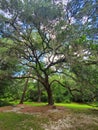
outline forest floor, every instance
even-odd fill
[[[43,123],[41,124],[44,130],[98,130],[98,111],[94,110],[87,110],[89,111],[81,110],[74,110],[59,106],[47,106],[49,105],[43,106],[37,106],[21,105],[15,105],[17,106],[12,106],[0,107],[0,113],[3,112],[5,113],[6,112],[25,113],[23,114],[35,115],[39,117],[41,117],[48,118],[48,122],[47,123]],[[32,129],[34,128],[30,129],[30,130],[34,130]]]

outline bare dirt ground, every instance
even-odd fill
[[[69,109],[63,107],[47,106],[43,106],[37,107],[25,105],[19,105],[15,106],[11,106],[3,107],[0,108],[0,112],[13,112],[29,114],[35,114],[39,116],[41,116],[48,117],[49,121],[47,124],[42,124],[43,128],[46,130],[98,130],[98,115],[87,114],[83,113],[77,113],[73,112]]]

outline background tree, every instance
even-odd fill
[[[14,74],[14,73],[17,69],[17,58],[13,52],[12,49],[13,46],[11,42],[9,41],[6,40],[8,39],[4,39],[2,40],[1,38],[0,43],[0,93],[1,93],[0,95],[4,96],[4,95],[6,88],[6,87],[10,86],[11,83],[12,85],[12,79],[9,77]]]

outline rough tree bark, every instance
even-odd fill
[[[50,85],[49,85],[47,89],[48,102],[48,105],[54,105],[53,97],[52,92]]]
[[[45,82],[44,86],[46,90],[48,98],[48,105],[54,105],[53,96],[50,83],[49,82],[49,78],[47,74],[45,76]]]

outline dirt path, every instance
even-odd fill
[[[34,107],[26,105],[18,105],[13,107],[14,106],[2,107],[0,108],[0,112],[13,112],[29,114],[35,114],[39,116],[41,116],[48,117],[49,121],[47,124],[42,124],[43,128],[46,130],[98,130],[98,115],[87,114],[83,113],[77,113],[73,112],[70,110],[63,107],[48,106]]]

